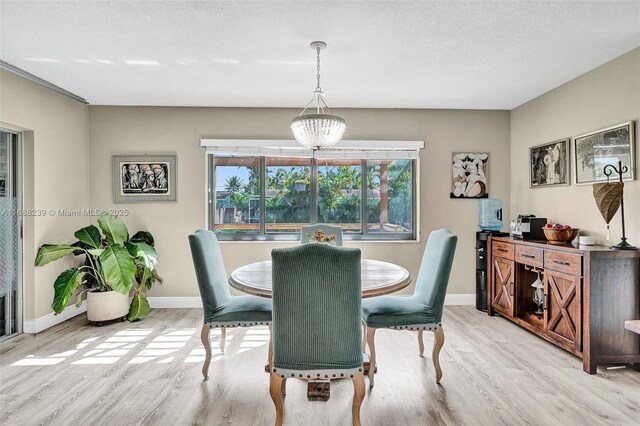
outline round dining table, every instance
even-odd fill
[[[392,293],[407,287],[411,282],[412,278],[409,272],[401,266],[389,262],[367,259],[361,259],[361,268],[362,297],[367,298]],[[272,298],[272,266],[270,260],[249,264],[238,268],[230,274],[229,282],[232,287],[245,293],[268,298]]]

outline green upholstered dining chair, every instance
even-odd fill
[[[363,320],[366,330],[366,340],[370,351],[369,385],[373,388],[376,357],[375,352],[375,333],[377,328],[383,328],[401,330],[417,330],[420,356],[424,353],[423,335],[424,329],[435,333],[435,338],[432,356],[436,374],[436,383],[440,382],[442,373],[439,362],[439,353],[444,343],[444,333],[441,322],[445,297],[458,238],[446,229],[440,229],[432,232],[429,236],[417,279],[414,293],[411,297],[393,296],[380,296],[363,300]]]
[[[204,322],[201,332],[201,339],[205,349],[206,355],[202,373],[205,379],[208,378],[208,371],[211,358],[211,349],[209,337],[211,327],[221,328],[221,334],[220,350],[224,352],[226,328],[233,327],[247,327],[255,325],[270,325],[272,316],[271,311],[271,300],[251,295],[237,296],[231,295],[222,255],[218,241],[214,232],[199,228],[195,233],[189,236],[191,251],[204,311]]]
[[[313,233],[319,230],[323,230],[326,236],[334,234],[336,235],[335,245],[339,246],[343,246],[343,231],[341,227],[336,226],[322,223],[318,223],[318,224],[302,227],[301,232],[301,243],[303,244],[309,242]],[[309,234],[309,236],[306,235]]]
[[[270,393],[276,409],[276,425],[281,425],[284,417],[283,395],[287,378],[308,379],[324,379],[351,378],[354,386],[354,396],[352,406],[353,425],[360,425],[359,412],[365,392],[363,369],[363,356],[361,348],[361,253],[359,249],[339,247],[327,244],[305,244],[295,247],[272,250],[273,321],[271,329],[270,382]]]

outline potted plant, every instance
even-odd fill
[[[87,299],[87,313],[89,321],[100,322],[123,317],[133,322],[149,314],[150,307],[143,290],[150,289],[155,281],[162,282],[155,269],[158,255],[154,247],[154,237],[147,231],[139,231],[130,238],[126,225],[116,216],[105,214],[97,220],[99,228],[91,224],[73,233],[78,241],[72,244],[44,244],[39,248],[35,261],[35,266],[42,266],[71,254],[86,257],[81,265],[64,270],[54,282],[54,298],[51,306],[55,313],[59,314],[65,309],[73,294],[77,292],[76,307],[80,306],[85,294]],[[129,295],[133,288],[133,297],[129,303]]]

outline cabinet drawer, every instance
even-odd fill
[[[493,256],[505,258],[510,260],[514,260],[514,251],[513,244],[496,241],[492,243],[492,254]]]
[[[519,245],[515,246],[515,258],[516,262],[527,265],[542,268],[543,266],[543,250],[541,249]]]
[[[582,256],[568,253],[552,251],[545,251],[544,258],[544,268],[566,273],[575,276],[582,276]]]

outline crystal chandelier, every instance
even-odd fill
[[[292,120],[291,129],[297,141],[307,148],[314,150],[330,147],[340,141],[346,129],[346,124],[344,119],[338,116],[332,114],[329,108],[323,98],[324,94],[321,89],[320,84],[320,50],[326,48],[326,43],[319,41],[313,41],[310,46],[317,52],[317,86],[313,92],[313,96],[311,100],[300,114]],[[304,114],[315,100],[316,108],[315,113]]]

